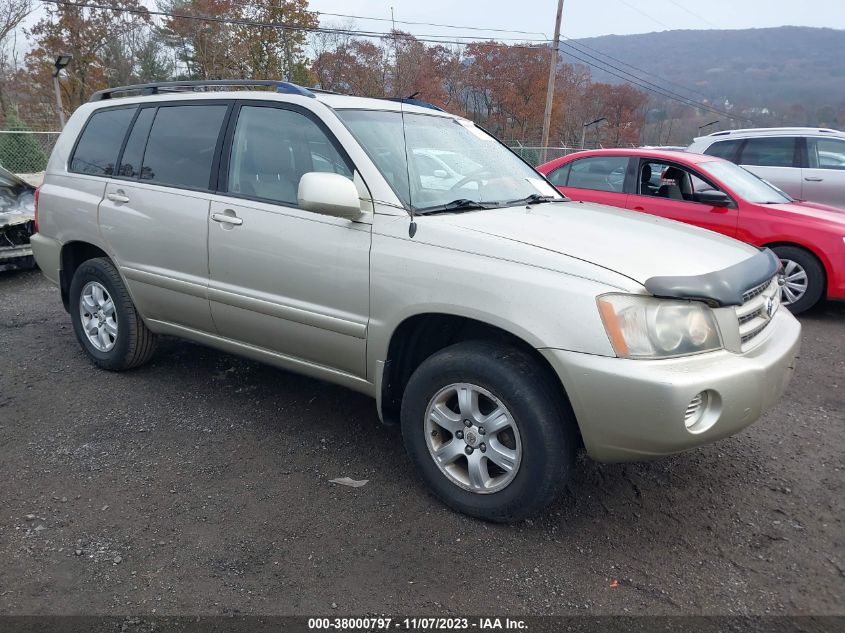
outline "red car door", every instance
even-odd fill
[[[736,237],[738,217],[738,207],[733,201],[727,206],[704,201],[708,194],[720,191],[717,185],[689,168],[681,165],[654,159],[642,158],[639,163],[635,192],[627,197],[627,208],[698,226],[732,237]]]
[[[602,155],[587,157],[575,160],[550,173],[549,178],[563,194],[574,200],[594,202],[624,208],[628,197],[624,190],[624,184],[629,158],[624,156]]]

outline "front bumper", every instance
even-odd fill
[[[599,462],[635,461],[684,451],[736,433],[752,423],[777,401],[790,380],[799,348],[801,325],[786,309],[778,311],[753,348],[742,354],[721,351],[674,359],[654,360],[632,360],[547,349],[541,351],[559,375],[568,393],[588,454]],[[688,431],[684,423],[686,408],[695,396],[705,391],[711,394],[706,428],[698,432]]]

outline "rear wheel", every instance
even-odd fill
[[[772,249],[779,258],[783,267],[783,283],[780,288],[781,292],[781,301],[794,315],[803,312],[815,305],[824,294],[825,284],[824,270],[818,260],[809,252],[799,247],[789,246],[780,246]]]
[[[70,285],[70,311],[74,331],[81,346],[95,364],[105,369],[116,371],[131,369],[147,362],[153,354],[156,340],[155,335],[146,328],[131,299],[116,268],[107,258],[97,258],[84,261],[75,272]]]
[[[411,377],[403,397],[401,420],[405,446],[421,475],[437,497],[456,510],[482,519],[501,522],[517,521],[541,511],[564,484],[575,455],[574,419],[560,396],[558,387],[549,380],[537,361],[521,350],[485,342],[467,342],[457,344],[440,351],[423,362]]]

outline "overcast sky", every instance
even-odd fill
[[[845,0],[564,0],[562,33],[569,37],[579,38],[610,34],[641,33],[674,29],[753,28],[789,25],[817,26],[845,29]],[[310,0],[310,8],[317,11],[383,18],[389,18],[391,5],[397,20],[439,23],[466,26],[536,31],[550,38],[553,32],[557,0]],[[494,36],[498,34],[445,29],[428,26],[396,24],[398,28],[417,34],[449,34]],[[373,21],[356,20],[356,28],[371,30],[388,30],[390,25]],[[343,19],[325,16],[323,22],[337,22]],[[498,37],[520,37],[501,33]]]

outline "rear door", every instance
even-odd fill
[[[562,193],[573,199],[593,202],[625,208],[627,197],[624,188],[629,161],[629,157],[623,156],[602,155],[581,158],[566,164],[549,174],[550,179]]]
[[[802,176],[799,141],[798,137],[790,136],[775,136],[771,137],[748,138],[743,144],[740,150],[740,154],[736,162],[783,191],[795,199],[803,199],[802,188]]]
[[[231,104],[224,100],[142,106],[139,110],[121,156],[118,171],[106,187],[105,198],[100,207],[100,228],[103,236],[117,257],[139,311],[148,319],[164,321],[207,332],[215,332],[208,301],[208,213],[224,125]]]
[[[808,157],[807,166],[802,170],[803,180],[803,199],[810,201],[829,205],[845,209],[845,139],[834,138],[811,137],[806,139]]]
[[[641,158],[637,169],[636,190],[628,198],[628,208],[697,226],[730,236],[735,238],[738,219],[738,210],[736,204],[726,207],[718,207],[696,201],[696,193],[712,190],[721,190],[717,185],[698,172],[681,164],[646,158]]]

